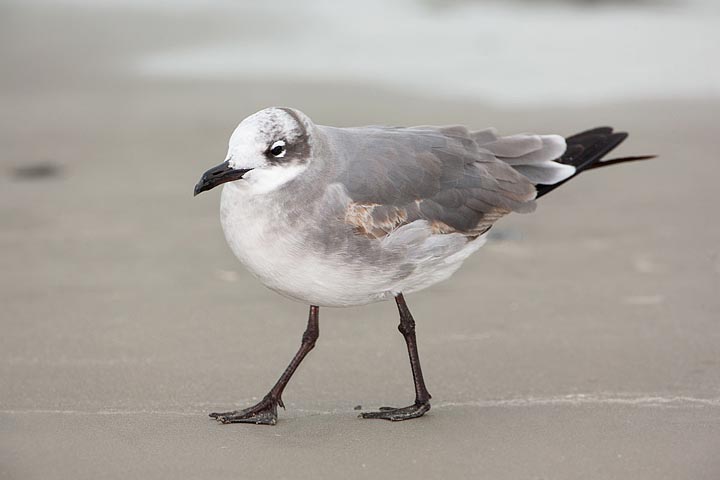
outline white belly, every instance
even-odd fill
[[[448,278],[470,254],[483,244],[481,239],[465,244],[460,248],[448,249],[448,256],[428,260],[428,256],[416,250],[425,248],[423,243],[416,245],[413,257],[421,258],[414,264],[412,258],[399,260],[396,264],[387,264],[380,266],[369,265],[360,258],[350,258],[341,251],[335,254],[315,251],[305,237],[306,232],[299,231],[297,226],[289,225],[276,202],[264,201],[263,196],[249,195],[234,184],[226,184],[223,190],[221,202],[221,221],[227,242],[238,259],[267,287],[297,301],[312,305],[341,307],[366,304],[389,299],[399,293],[411,293]],[[412,272],[406,275],[399,275],[400,270],[412,265]],[[438,238],[424,242],[437,249]]]

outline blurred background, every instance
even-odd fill
[[[1,0],[0,5],[0,453],[0,478],[232,477],[285,478],[294,476],[419,478],[424,475],[489,478],[718,478],[720,433],[720,231],[717,212],[720,94],[720,3],[715,0],[615,1],[281,1]],[[217,425],[204,417],[209,411],[249,405],[265,394],[296,350],[307,317],[306,307],[282,298],[256,282],[233,257],[221,234],[216,192],[193,199],[191,190],[202,172],[223,160],[229,135],[243,117],[272,104],[298,107],[319,124],[464,124],[477,129],[495,125],[501,132],[572,133],[606,123],[632,134],[617,154],[660,154],[660,159],[586,174],[544,199],[535,215],[512,215],[493,229],[491,241],[449,281],[407,298],[416,319],[424,370],[435,404],[426,418],[396,425],[358,421],[354,405],[407,404],[413,389],[393,304],[321,312],[321,339],[287,389],[280,423],[273,429]]]

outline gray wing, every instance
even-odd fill
[[[470,132],[463,126],[433,127],[422,126],[409,128],[369,127],[337,130],[342,140],[334,142],[346,162],[337,179],[345,188],[351,200],[345,212],[345,221],[353,225],[358,233],[374,238],[381,238],[400,226],[418,220],[426,220],[435,233],[462,233],[468,236],[477,236],[488,230],[499,218],[513,211],[525,212],[534,211],[536,194],[535,183],[541,183],[556,171],[554,160],[565,151],[564,138],[555,136],[520,135],[498,138],[493,130]]]

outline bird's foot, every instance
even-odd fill
[[[233,423],[248,423],[262,425],[275,425],[277,422],[277,406],[282,405],[282,401],[266,395],[258,404],[242,410],[220,413],[211,413],[209,416],[224,424]]]
[[[380,407],[379,411],[362,413],[359,417],[366,419],[383,419],[393,421],[401,421],[419,417],[423,415],[430,410],[430,405],[429,401],[417,402],[415,404],[405,407],[400,408],[386,407]]]

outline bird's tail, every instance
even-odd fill
[[[611,127],[598,127],[566,138],[567,150],[556,162],[575,167],[575,173],[569,177],[557,183],[551,184],[537,184],[537,199],[575,177],[583,171],[615,164],[655,158],[655,155],[649,155],[625,157],[606,160],[602,160],[604,156],[614,149],[629,136],[624,132],[614,132]]]

